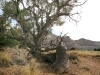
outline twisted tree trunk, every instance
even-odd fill
[[[58,47],[57,45],[56,52],[56,60],[51,66],[51,70],[55,72],[55,73],[59,73],[59,74],[63,73],[68,72],[69,68],[69,61],[68,56],[66,52],[66,50],[64,46],[59,45]]]

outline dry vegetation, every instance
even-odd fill
[[[10,56],[7,52],[0,52],[0,65],[1,67],[5,66],[5,67],[10,65],[12,62],[12,60]]]
[[[39,71],[38,70],[39,63],[36,62],[35,59],[32,59],[29,64],[25,65],[23,71],[22,70],[22,75],[38,75]]]
[[[35,60],[37,59],[30,59],[30,61],[25,58],[29,58],[27,56],[27,51],[23,49],[18,49],[18,48],[16,49],[12,48],[8,48],[4,51],[0,51],[0,75],[57,75],[55,74],[50,70],[49,65],[48,65],[44,63],[39,63]],[[100,75],[100,70],[99,72],[100,68],[99,66],[100,64],[100,52],[98,51],[67,51],[68,55],[69,53],[70,62],[71,60],[70,65],[70,71],[68,73],[64,74],[61,75]],[[48,53],[55,53],[55,51],[51,52]]]
[[[75,50],[73,51],[68,51],[68,54],[71,54],[79,56],[100,56],[100,51],[93,51],[81,50]]]

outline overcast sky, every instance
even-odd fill
[[[76,27],[75,23],[69,23],[68,21],[62,26],[54,26],[53,29],[53,33],[58,34],[59,36],[59,34],[62,30],[64,34],[68,32],[71,34],[67,34],[74,40],[79,39],[79,38],[83,38],[95,41],[100,41],[100,8],[99,10],[100,4],[100,0],[95,0],[97,1],[92,0],[88,0],[82,7],[82,8],[79,9],[78,7],[77,9],[82,11],[81,16],[82,16],[81,19],[77,25]],[[76,16],[75,18],[77,18]]]

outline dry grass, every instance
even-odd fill
[[[83,56],[100,56],[100,51],[94,51],[82,50],[73,50],[71,51],[67,51],[68,54],[76,55]],[[44,52],[42,53],[45,54],[56,53],[56,50],[52,50],[54,51]]]
[[[30,66],[28,65],[26,65],[23,70],[22,75],[31,75],[31,73]]]
[[[17,59],[15,60],[20,60],[26,63],[23,65],[16,64],[12,65],[11,66],[6,68],[7,67],[0,68],[1,72],[6,73],[5,75],[57,75],[53,73],[51,73],[53,72],[49,70],[50,66],[44,63],[40,63],[36,62],[36,60],[32,58],[30,61],[26,60],[27,51],[26,51],[22,49],[15,49],[7,48],[8,53],[6,52],[0,52],[0,65],[2,60],[8,61],[8,63],[13,61],[15,64],[14,60]],[[76,51],[67,51],[68,54],[71,55],[71,59],[70,57],[72,63],[71,64],[71,68],[68,74],[67,73],[63,75],[82,75],[80,74],[84,75],[98,75],[99,71],[98,72],[99,68],[100,62],[98,62],[98,59],[91,59],[91,57],[81,57],[84,56],[100,56],[100,52],[98,51],[80,51],[76,50],[78,51],[74,50]],[[44,52],[44,54],[56,53],[55,49],[54,51],[50,51],[47,53]],[[9,55],[10,54],[12,58],[12,61]],[[0,73],[0,75],[4,75],[2,74]],[[2,64],[4,64],[3,62]],[[83,74],[82,73],[83,71]],[[92,72],[94,73],[91,73]],[[89,74],[86,74],[87,73]]]
[[[32,59],[29,64],[25,66],[23,70],[22,75],[38,75],[39,71],[38,66],[39,68],[39,63],[36,62],[35,59]]]
[[[12,60],[10,56],[7,52],[0,52],[0,65],[5,66],[9,66],[12,62]]]
[[[72,63],[77,65],[78,67],[80,62],[77,56],[75,55],[71,55],[70,53],[69,58]]]
[[[74,51],[69,51],[66,53],[71,54],[81,56],[100,56],[100,51],[93,51],[81,50],[80,51],[76,50]]]

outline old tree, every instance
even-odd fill
[[[76,7],[83,5],[86,1],[83,3],[81,3],[77,0],[11,0],[5,1],[7,0],[2,0],[0,4],[0,8],[3,12],[1,16],[0,17],[0,27],[2,27],[1,30],[5,28],[5,30],[7,30],[6,26],[7,26],[11,27],[7,29],[9,29],[9,35],[8,33],[3,31],[2,34],[10,38],[15,39],[23,43],[29,47],[30,48],[29,53],[30,53],[35,57],[38,59],[40,59],[44,60],[44,58],[49,60],[50,61],[45,55],[41,54],[41,45],[42,43],[45,39],[47,34],[51,31],[51,27],[54,25],[62,25],[64,23],[63,18],[68,18],[74,21],[76,21],[73,17],[74,15],[78,15],[79,14],[78,12],[74,13],[72,11],[73,8]],[[56,51],[56,57],[55,61],[51,66],[55,72],[57,72],[61,73],[67,70],[68,70],[68,59],[66,55],[66,49],[62,46],[61,45],[61,38],[59,42],[58,40],[58,45],[57,43],[55,47]],[[13,23],[15,25],[12,25],[12,21]]]

